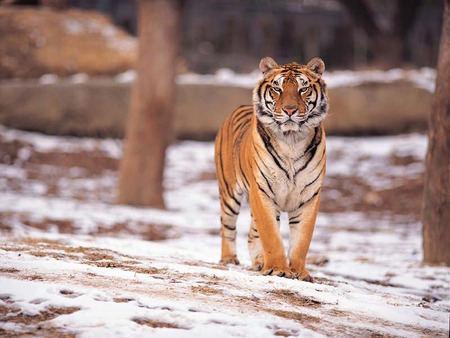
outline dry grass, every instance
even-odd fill
[[[323,304],[321,302],[312,298],[308,297],[301,296],[298,292],[293,291],[284,289],[275,289],[275,290],[267,292],[272,296],[283,301],[283,302],[292,306],[300,307],[317,308]]]
[[[143,325],[149,326],[153,328],[163,328],[178,329],[182,329],[186,330],[186,328],[178,326],[177,324],[168,323],[166,322],[156,321],[151,319],[145,318],[133,318],[135,319],[131,319],[138,324]]]
[[[222,294],[222,291],[219,289],[207,286],[199,285],[197,286],[191,286],[191,291],[195,293],[200,293],[206,295],[211,295]]]

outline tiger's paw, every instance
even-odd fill
[[[263,267],[262,270],[263,275],[268,276],[270,275],[273,276],[283,277],[292,279],[295,278],[295,274],[291,271],[289,267],[285,267],[281,268],[275,267],[272,268],[268,267]]]
[[[223,265],[233,264],[235,265],[239,265],[240,263],[236,256],[231,256],[233,257],[223,257],[220,261],[219,263]]]
[[[263,267],[264,264],[262,263],[254,263],[251,268],[252,271],[261,271]]]
[[[264,265],[264,260],[262,256],[263,255],[258,255],[252,259],[252,265],[251,270],[256,271],[260,271],[263,269]]]
[[[301,281],[312,283],[314,283],[314,279],[313,278],[309,273],[309,272],[305,270],[301,273],[295,273],[295,278]]]

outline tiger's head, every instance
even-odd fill
[[[318,56],[309,61],[307,65],[298,64],[294,62],[279,66],[271,57],[266,57],[261,60],[259,67],[263,74],[263,78],[255,88],[253,92],[253,102],[258,120],[280,137],[290,137],[301,138],[309,134],[310,130],[320,125],[328,112],[328,99],[326,85],[321,76],[325,68],[324,62]]]

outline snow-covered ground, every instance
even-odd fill
[[[249,270],[250,262],[246,246],[246,234],[249,223],[248,205],[243,208],[238,226],[238,252],[241,266],[220,266],[219,206],[214,172],[212,143],[180,142],[169,148],[165,178],[167,211],[116,205],[117,162],[122,152],[121,141],[54,137],[0,128],[0,336],[19,337],[275,337],[356,337],[379,336],[422,337],[448,337],[450,268],[425,266],[421,262],[422,257],[420,224],[414,212],[399,213],[393,206],[399,197],[406,208],[413,200],[394,195],[422,178],[427,137],[416,134],[375,138],[328,137],[327,179],[321,208],[307,263],[308,268],[316,280],[314,284],[276,277],[268,277]],[[282,233],[286,241],[288,235],[286,219],[282,218]]]

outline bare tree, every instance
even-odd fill
[[[432,103],[432,109],[429,121],[429,146],[426,161],[426,170],[422,220],[423,228],[423,240],[424,262],[434,264],[444,263],[450,267],[450,194],[449,190],[450,160],[449,144],[450,140],[450,96],[450,14],[450,0],[445,0],[444,15],[437,70],[436,89]]]
[[[138,28],[139,52],[136,68],[137,72],[137,79],[132,88],[130,113],[126,129],[125,148],[120,169],[118,203],[165,208],[163,197],[163,172],[166,148],[170,143],[172,136],[172,112],[174,107],[176,62],[179,36],[179,28],[180,6],[178,0],[139,0]]]
[[[416,17],[417,10],[422,0],[395,0],[395,8],[391,22],[388,28],[383,28],[376,22],[374,13],[369,6],[367,1],[361,0],[340,0],[347,10],[355,24],[362,28],[368,37],[369,50],[373,58],[373,64],[379,67],[396,67],[400,66],[404,60],[406,49],[406,37]]]

